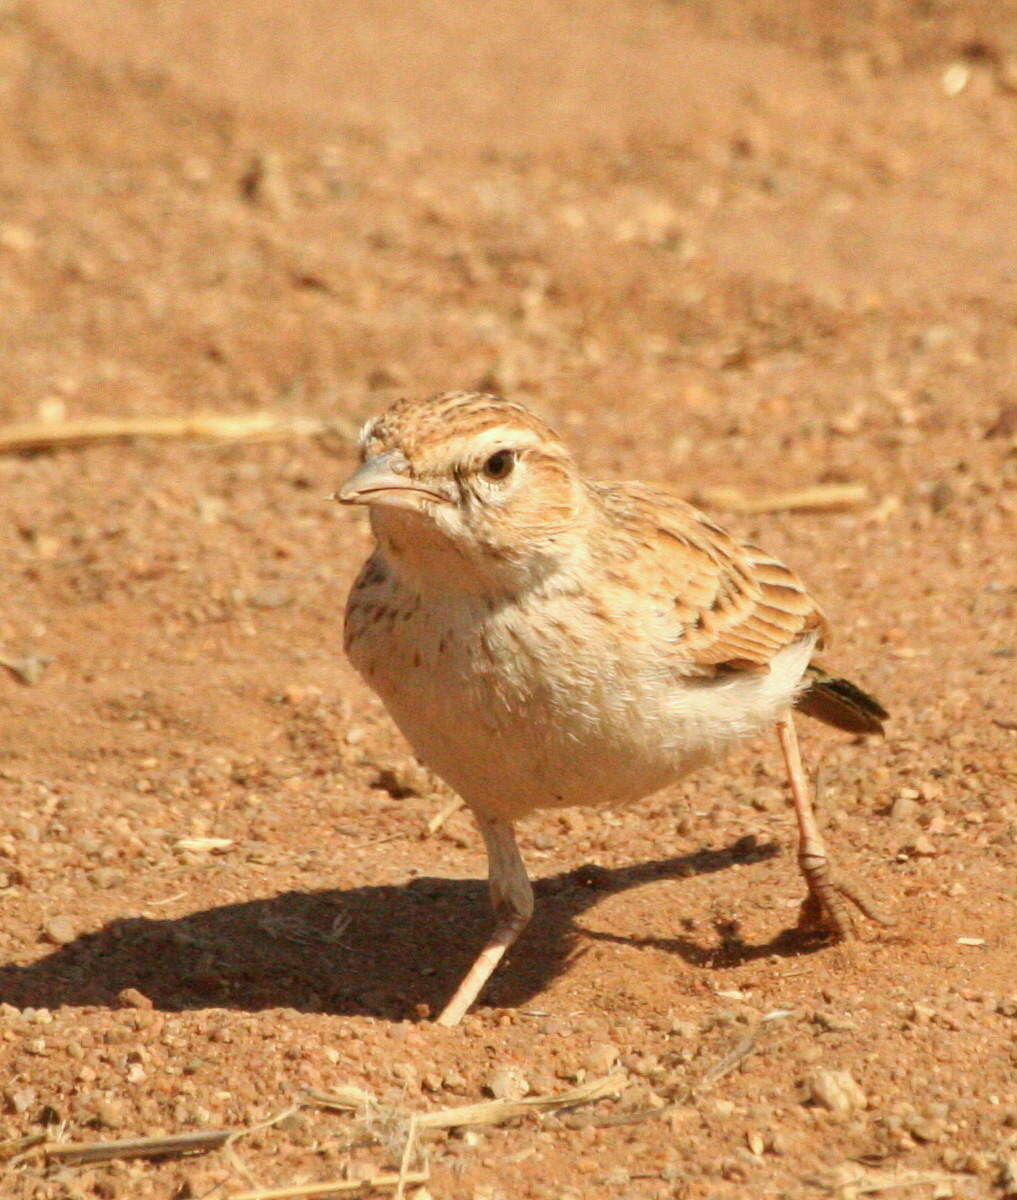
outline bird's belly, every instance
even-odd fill
[[[602,646],[585,655],[582,640],[563,632],[564,645],[552,635],[536,640],[527,627],[451,608],[422,607],[389,613],[364,636],[350,638],[350,660],[377,693],[420,759],[478,810],[511,819],[537,808],[579,805],[621,805],[646,796],[724,752],[734,741],[767,727],[791,702],[811,654],[813,639],[804,639],[779,654],[768,673],[705,681],[684,680],[660,666],[660,655],[605,654]]]

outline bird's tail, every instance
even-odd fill
[[[883,733],[883,722],[890,716],[877,700],[846,679],[834,677],[814,662],[806,670],[804,680],[806,685],[796,701],[796,706],[800,711],[825,723],[850,733],[862,734]]]

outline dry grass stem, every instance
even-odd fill
[[[106,417],[98,416],[55,422],[37,421],[0,427],[0,453],[16,453],[35,450],[71,448],[128,440],[140,437],[162,439],[204,439],[224,441],[269,441],[311,437],[326,434],[348,435],[349,431],[333,422],[311,417],[260,411],[240,414],[201,413],[179,416]]]
[[[372,1109],[376,1106],[376,1099],[372,1094],[354,1085],[341,1085],[332,1092],[324,1092],[311,1089],[303,1092],[301,1098],[304,1103],[341,1111],[360,1112]]]
[[[0,1141],[0,1161],[13,1160],[28,1154],[34,1150],[42,1148],[46,1140],[46,1134],[36,1134],[18,1138]]]
[[[427,821],[427,833],[432,836],[439,831],[449,817],[462,808],[465,802],[459,796],[455,796]]]
[[[615,1072],[608,1076],[586,1082],[564,1092],[551,1095],[531,1096],[516,1100],[496,1100],[420,1114],[416,1118],[416,1126],[421,1129],[446,1129],[467,1126],[494,1125],[536,1111],[543,1111],[570,1107],[620,1093],[628,1082],[624,1072]]]
[[[428,1170],[408,1173],[376,1175],[362,1180],[337,1180],[329,1182],[312,1184],[300,1184],[278,1188],[258,1189],[232,1195],[229,1200],[305,1200],[305,1198],[324,1197],[370,1189],[397,1188],[401,1185],[426,1183],[430,1177]]]
[[[762,1024],[755,1024],[733,1048],[705,1072],[695,1090],[699,1091],[706,1090],[736,1068],[753,1053],[757,1046],[762,1028]]]
[[[932,1186],[943,1183],[955,1184],[959,1176],[940,1171],[902,1168],[896,1168],[884,1170],[870,1169],[853,1162],[845,1162],[831,1171],[827,1176],[808,1181],[846,1200],[852,1198],[905,1188],[910,1189]]]
[[[225,1145],[240,1130],[213,1130],[185,1134],[85,1143],[65,1143],[55,1142],[43,1144],[42,1150],[49,1159],[66,1164],[97,1163],[115,1159],[154,1158],[172,1155],[184,1155],[205,1152]]]
[[[298,1103],[289,1106],[270,1117],[249,1126],[233,1131],[224,1144],[223,1149],[235,1171],[244,1177],[253,1186],[258,1187],[257,1181],[236,1150],[236,1142],[241,1138],[272,1127],[301,1110],[302,1104]]]
[[[863,483],[828,483],[805,488],[748,496],[738,488],[727,486],[712,487],[700,491],[696,498],[698,502],[710,508],[750,515],[788,511],[819,512],[855,508],[867,504],[871,498],[869,490]]]
[[[406,1184],[409,1174],[409,1166],[416,1141],[417,1127],[417,1118],[415,1114],[410,1117],[406,1140],[403,1151],[399,1169],[398,1183],[396,1190],[395,1200],[403,1200]]]

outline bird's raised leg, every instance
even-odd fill
[[[777,731],[787,770],[799,832],[798,859],[809,893],[801,909],[799,924],[803,927],[825,929],[838,938],[848,938],[853,930],[845,899],[849,901],[868,917],[880,925],[889,925],[893,922],[880,914],[870,900],[854,886],[840,879],[831,871],[824,844],[819,831],[801,758],[792,714],[788,712],[777,721]]]
[[[533,891],[517,847],[511,822],[475,815],[487,849],[489,864],[489,887],[496,920],[494,932],[438,1018],[437,1023],[446,1026],[455,1026],[474,1002],[501,959],[529,922],[534,906]]]

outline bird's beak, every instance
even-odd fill
[[[342,485],[334,497],[343,504],[382,505],[420,510],[424,501],[448,502],[449,497],[441,493],[438,488],[409,477],[409,465],[403,455],[396,451],[379,454],[362,464]]]

